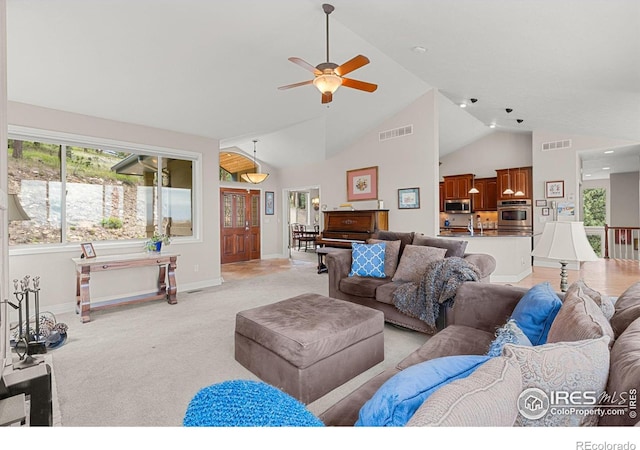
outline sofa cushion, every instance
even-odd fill
[[[369,244],[382,243],[386,244],[385,250],[384,269],[385,275],[392,278],[395,273],[399,260],[399,256],[401,240],[391,241],[387,241],[376,239],[368,239],[367,242]]]
[[[626,328],[640,316],[640,281],[632,285],[623,292],[618,298],[615,303],[615,312],[610,322],[615,333],[616,337],[623,333]]]
[[[358,297],[371,298],[375,298],[376,294],[377,288],[391,282],[390,278],[384,278],[366,277],[355,276],[351,277],[345,277],[340,280],[339,285],[340,292]]]
[[[446,249],[424,246],[407,245],[401,257],[396,271],[391,281],[396,281],[419,282],[428,265],[433,262],[444,259]]]
[[[361,408],[356,426],[404,426],[424,401],[428,397],[439,388],[457,379],[463,378],[469,375],[478,367],[490,358],[486,356],[472,355],[460,355],[439,358],[412,366],[400,372],[388,380],[380,387],[369,401]]]
[[[357,275],[363,277],[385,278],[385,251],[386,243],[368,244],[352,243],[352,263],[349,277]]]
[[[588,413],[583,410],[576,412],[566,407],[566,411],[549,409],[549,396],[551,392],[563,391],[568,393],[592,391],[599,397],[605,389],[609,372],[609,336],[598,338],[572,342],[551,343],[529,347],[506,344],[503,350],[503,355],[515,359],[520,366],[523,385],[523,391],[518,400],[518,404],[520,412],[515,422],[515,426],[580,426],[597,424],[597,416],[593,412],[593,406],[583,406],[592,413]],[[537,400],[543,407],[530,408],[531,397]]]
[[[407,282],[401,281],[397,281],[395,282],[391,282],[381,285],[376,289],[375,294],[375,299],[380,302],[392,305],[394,305],[394,301],[393,294],[397,288],[401,286]]]
[[[442,387],[432,394],[420,407],[408,422],[406,426],[447,426],[451,427],[508,426],[513,426],[518,414],[517,405],[518,397],[522,391],[522,385],[519,365],[514,360],[504,357],[496,357],[481,365],[468,377],[454,381]]]
[[[397,364],[397,368],[404,369],[416,364],[444,356],[459,355],[484,355],[488,347],[494,338],[494,334],[489,332],[476,329],[472,327],[459,325],[450,325],[431,337],[421,346]]]
[[[569,288],[565,294],[563,303],[550,328],[547,341],[551,343],[560,342],[578,341],[588,339],[598,338],[607,335],[610,339],[610,345],[613,345],[614,335],[612,328],[599,306],[585,293],[580,283],[574,283]]]
[[[581,287],[586,295],[588,295],[599,307],[602,311],[606,319],[609,320],[611,319],[615,311],[615,307],[609,296],[604,296],[599,292],[589,287],[584,281],[585,280],[580,279],[573,283],[572,284],[567,291],[568,293],[573,285]]]
[[[404,250],[405,246],[411,244],[414,236],[414,232],[396,232],[384,230],[381,230],[371,236],[371,238],[388,241],[400,240],[401,242],[399,255],[401,256]]]
[[[561,300],[555,293],[548,282],[544,282],[536,285],[529,289],[520,300],[514,309],[510,318],[515,320],[517,324],[529,339],[532,345],[540,345],[546,343],[548,333],[552,323],[562,304]]]
[[[466,248],[468,244],[468,241],[450,239],[446,239],[426,236],[422,234],[415,234],[413,240],[412,245],[429,246],[439,248],[443,248],[447,250],[445,257],[450,257],[454,256],[464,258]]]
[[[629,395],[632,390],[637,390],[640,386],[640,319],[635,319],[616,340],[611,350],[610,357],[610,366],[609,377],[606,391],[608,395],[612,396],[608,403],[615,405],[623,405],[628,406]],[[600,418],[599,425],[612,426],[627,426],[634,425],[638,420],[637,416],[631,418],[628,409],[624,415],[606,415]]]
[[[502,355],[502,350],[505,344],[509,343],[517,345],[531,346],[532,345],[530,341],[521,329],[516,324],[515,320],[511,319],[496,331],[496,337],[490,345],[487,355],[492,357],[496,357]]]

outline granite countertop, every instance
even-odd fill
[[[479,230],[474,229],[473,237],[465,228],[449,227],[451,228],[441,228],[439,234],[440,237],[466,237],[464,238],[475,237],[533,237],[533,232],[510,231],[493,229],[483,230],[482,234]]]

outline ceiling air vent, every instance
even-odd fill
[[[384,131],[379,133],[379,141],[384,141],[395,138],[406,136],[413,134],[413,124],[405,126],[386,131]]]
[[[555,141],[551,142],[542,143],[542,151],[546,151],[557,150],[561,149],[570,148],[572,144],[570,139],[566,139],[566,140]]]

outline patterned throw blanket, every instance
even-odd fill
[[[458,288],[464,281],[478,281],[480,277],[480,272],[477,266],[459,257],[449,257],[432,263],[426,268],[419,283],[413,282],[405,283],[395,290],[393,297],[394,304],[398,310],[410,316],[418,318],[435,329],[437,319],[440,309],[440,305],[451,306]]]

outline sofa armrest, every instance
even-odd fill
[[[351,269],[352,250],[348,249],[335,249],[325,255],[325,260],[327,268],[329,283],[329,297],[334,298],[339,298],[336,294],[339,290],[339,286],[340,280],[348,276]]]
[[[447,311],[447,325],[462,325],[486,331],[493,333],[499,327],[505,324],[519,300],[528,290],[528,288],[475,282],[465,282],[458,289],[451,310]]]
[[[479,268],[480,272],[480,282],[489,282],[491,274],[495,271],[496,265],[496,261],[494,257],[488,254],[480,253],[467,253],[463,256],[466,261],[475,265]]]

